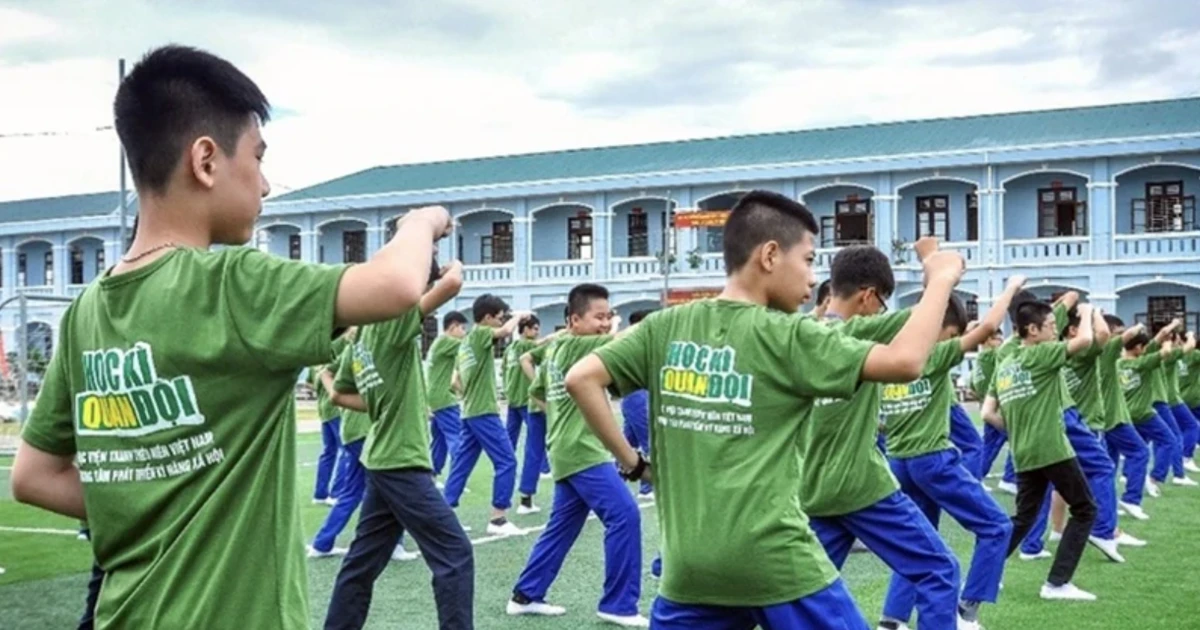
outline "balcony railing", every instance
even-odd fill
[[[465,284],[476,284],[507,283],[513,280],[515,266],[511,264],[494,264],[490,265],[465,265],[463,269],[463,279]]]
[[[1020,240],[1005,240],[1003,246],[1004,258],[1003,262],[1010,264],[1034,262],[1065,262],[1069,261],[1080,262],[1090,259],[1090,237],[1081,237],[1044,238]]]
[[[1116,235],[1114,256],[1116,260],[1127,259],[1176,259],[1186,256],[1194,257],[1200,255],[1200,231],[1188,232],[1158,232],[1145,234],[1123,235]]]
[[[661,264],[658,258],[652,257],[624,257],[612,259],[610,267],[610,277],[617,278],[640,277],[659,275],[661,271]]]
[[[84,291],[87,288],[88,284],[72,284],[67,286],[66,292],[68,297],[74,298],[80,296]]]
[[[957,252],[964,258],[968,265],[980,259],[980,248],[978,242],[962,242],[951,242],[941,243],[938,248]]]
[[[29,295],[52,295],[55,293],[55,289],[53,285],[34,285],[32,286],[19,286],[15,288],[15,293]]]
[[[592,279],[594,262],[590,260],[560,260],[558,261],[540,261],[531,263],[532,281],[563,281]]]

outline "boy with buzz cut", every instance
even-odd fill
[[[1055,308],[1045,302],[1033,301],[1022,304],[1017,310],[1016,325],[1021,344],[998,363],[989,393],[984,402],[982,413],[986,421],[1007,431],[1017,473],[1018,491],[1012,536],[1008,548],[1008,556],[1014,552],[1031,529],[1052,484],[1069,506],[1070,516],[1057,549],[1047,581],[1042,587],[1040,597],[1053,600],[1096,600],[1095,596],[1076,587],[1071,581],[1096,517],[1096,503],[1067,435],[1064,419],[1065,380],[1061,371],[1070,357],[1084,352],[1093,342],[1093,309],[1088,303],[1078,307],[1080,322],[1077,334],[1068,341],[1058,341],[1060,331],[1056,323]]]
[[[856,539],[916,588],[916,603],[922,623],[935,628],[951,628],[958,625],[959,568],[954,555],[913,500],[903,492],[877,444],[882,385],[864,382],[848,396],[818,398],[800,432],[799,449],[801,461],[799,491],[800,508],[811,517],[811,526],[835,567],[842,568]],[[882,251],[868,245],[840,249],[831,264],[831,295],[823,324],[847,337],[885,344],[900,331],[911,315],[907,310],[882,315],[895,285],[890,261]],[[936,318],[941,323],[946,307]]]
[[[443,333],[431,345],[428,352],[427,369],[427,400],[431,411],[431,458],[435,477],[441,477],[448,456],[456,451],[461,440],[462,428],[460,409],[457,396],[458,387],[454,382],[454,366],[461,341],[466,334],[467,319],[460,311],[451,311],[443,317]]]
[[[1121,319],[1106,313],[1103,318],[1111,333],[1109,340],[1104,346],[1099,361],[1101,395],[1104,399],[1105,419],[1102,433],[1103,441],[1114,467],[1114,483],[1121,456],[1125,457],[1124,474],[1126,480],[1125,491],[1118,501],[1118,506],[1137,520],[1145,520],[1149,518],[1141,507],[1146,480],[1149,458],[1149,451],[1145,442],[1133,427],[1130,411],[1125,399],[1118,367],[1125,345],[1144,331],[1144,326],[1139,324],[1127,329]],[[1133,542],[1126,534],[1120,533],[1117,538],[1118,544],[1129,544]]]
[[[229,62],[197,49],[168,45],[146,54],[122,81],[115,98],[115,126],[127,155],[139,200],[139,228],[127,255],[82,293],[62,316],[59,343],[14,461],[11,482],[16,500],[89,522],[95,556],[106,575],[94,615],[97,628],[191,627],[200,619],[206,626],[290,630],[310,625],[304,551],[296,482],[295,385],[304,367],[331,361],[331,340],[346,327],[398,317],[418,303],[436,241],[450,231],[450,217],[443,207],[412,211],[399,223],[395,237],[363,264],[346,267],[288,261],[245,246],[208,251],[213,244],[238,245],[249,242],[269,188],[260,168],[266,146],[259,127],[268,119],[269,104],[255,83]],[[133,467],[136,452],[150,458]]]
[[[1154,392],[1153,381],[1163,360],[1170,355],[1170,343],[1166,341],[1174,330],[1182,323],[1176,319],[1160,330],[1152,340],[1144,331],[1125,341],[1122,358],[1117,365],[1121,387],[1136,431],[1148,445],[1153,445],[1154,465],[1145,484],[1145,491],[1153,497],[1160,495],[1156,484],[1165,482],[1176,452],[1181,449],[1180,442],[1165,420],[1158,413],[1153,404]]]
[[[649,394],[644,388],[630,393],[622,399],[621,406],[625,437],[632,447],[644,454],[650,453],[649,426],[648,422],[649,404]],[[640,484],[638,498],[645,500],[653,499],[653,485],[647,480],[642,480]],[[634,326],[641,322],[653,310],[641,310],[630,314],[630,325]]]
[[[995,603],[998,596],[1012,526],[1006,514],[982,487],[975,472],[966,467],[965,456],[953,445],[950,415],[954,404],[954,384],[950,373],[962,360],[964,355],[992,336],[1002,323],[1011,299],[1024,283],[1025,277],[1014,276],[980,323],[960,338],[967,325],[965,306],[953,296],[943,321],[942,341],[936,346],[921,378],[907,384],[889,385],[883,388],[880,412],[885,428],[890,465],[903,490],[918,506],[936,529],[941,511],[945,510],[962,526],[976,536],[976,546],[960,599],[958,628],[979,628],[979,609],[982,602]],[[914,584],[893,572],[879,628],[893,630],[904,627],[912,613],[916,596]]]
[[[796,311],[812,295],[815,219],[803,205],[777,192],[751,191],[734,204],[724,228],[725,287],[719,298],[700,300],[651,314],[631,331],[575,364],[566,376],[566,387],[593,431],[616,458],[627,480],[651,478],[648,461],[626,441],[609,405],[608,387],[625,394],[644,388],[650,393],[651,453],[664,571],[651,625],[662,630],[719,628],[780,630],[793,628],[859,630],[869,627],[809,526],[796,497],[801,463],[795,446],[817,397],[850,396],[862,382],[907,382],[919,376],[935,342],[949,295],[964,270],[962,257],[952,252],[935,252],[923,260],[930,285],[903,329],[886,345],[850,338]],[[857,422],[873,432],[878,418],[838,418],[838,423]]]
[[[563,389],[563,377],[573,364],[613,339],[609,331],[614,319],[609,306],[607,288],[592,283],[574,286],[568,297],[568,332],[548,344],[545,357],[530,395],[546,403],[548,440],[555,491],[548,524],[534,546],[524,570],[520,574],[507,607],[508,615],[563,615],[567,610],[544,601],[567,555],[585,525],[589,512],[595,512],[605,528],[604,547],[605,569],[604,590],[596,613],[603,621],[626,627],[649,627],[647,619],[639,614],[642,556],[639,509],[602,444],[587,428],[575,403]]]
[[[451,507],[456,507],[481,452],[486,452],[494,467],[492,506],[493,510],[486,530],[488,535],[519,535],[524,532],[506,518],[506,511],[510,509],[516,474],[515,452],[499,417],[493,349],[496,340],[513,335],[518,323],[531,314],[526,312],[509,314],[508,304],[499,297],[484,293],[473,302],[474,327],[461,342],[456,360],[456,372],[463,385],[463,432],[459,447],[452,455],[451,469],[445,485],[445,498]]]

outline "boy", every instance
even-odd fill
[[[406,531],[413,537],[433,576],[432,582],[441,630],[473,628],[474,567],[471,544],[454,513],[435,486],[429,449],[430,433],[420,354],[420,333],[425,317],[454,297],[462,287],[461,264],[457,260],[429,280],[435,282],[416,308],[397,319],[365,327],[358,341],[348,350],[354,354],[349,369],[340,370],[334,387],[351,405],[368,411],[372,424],[365,451],[368,486],[355,536],[337,577],[325,623],[325,629],[359,629],[365,624],[376,578],[383,572],[401,535]]]
[[[1173,474],[1171,478],[1172,485],[1183,486],[1195,486],[1199,484],[1187,477],[1183,465],[1183,447],[1188,439],[1185,433],[1186,421],[1176,418],[1173,412],[1171,402],[1171,384],[1180,352],[1180,347],[1175,340],[1175,333],[1180,327],[1176,327],[1164,340],[1170,342],[1171,352],[1163,355],[1160,365],[1150,375],[1150,386],[1153,406],[1157,414],[1173,432],[1177,446],[1172,452],[1172,459],[1170,463],[1170,469]]]
[[[977,353],[971,375],[971,388],[977,400],[982,404],[994,372],[998,350],[1005,341],[1002,334],[998,329],[985,343]],[[983,445],[980,457],[979,471],[983,478],[988,477],[995,461],[1008,440],[1006,434],[985,422],[983,433]],[[1004,469],[998,489],[1015,495],[1015,473],[1012,468],[1012,459],[1009,455],[1005,460]]]
[[[1178,434],[1181,439],[1181,467],[1186,471],[1200,471],[1192,460],[1200,432],[1200,425],[1183,399],[1180,384],[1180,367],[1183,363],[1183,357],[1190,354],[1195,350],[1196,342],[1193,331],[1185,334],[1181,329],[1174,332],[1174,344],[1175,350],[1173,360],[1165,362],[1163,367],[1166,381],[1169,410],[1179,428]],[[1200,485],[1185,476],[1176,476],[1179,485]],[[1186,372],[1186,365],[1182,368]]]
[[[333,404],[344,409],[340,438],[343,450],[338,475],[343,481],[339,484],[339,493],[334,497],[335,501],[322,526],[318,531],[308,549],[308,558],[323,558],[341,554],[345,549],[334,550],[334,545],[337,538],[361,504],[366,487],[365,469],[362,460],[363,446],[371,427],[371,420],[368,415],[354,408],[335,387],[335,380],[348,378],[355,360],[353,349],[356,333],[352,330],[342,337],[347,342],[338,360],[331,368],[323,369],[317,374],[322,386],[328,393]]]
[[[1069,358],[1086,350],[1093,343],[1092,308],[1086,304],[1079,307],[1080,324],[1078,332],[1070,341],[1061,343],[1053,307],[1043,302],[1027,302],[1018,307],[1016,324],[1021,345],[999,362],[983,410],[985,420],[1007,431],[1018,482],[1017,508],[1007,555],[1014,552],[1031,529],[1052,484],[1070,507],[1070,518],[1065,528],[1046,582],[1039,593],[1044,600],[1096,600],[1095,596],[1074,586],[1071,581],[1096,516],[1096,503],[1063,427],[1064,380],[1061,370]]]
[[[827,279],[819,284],[816,294],[814,310],[812,311],[812,315],[815,319],[819,320],[823,319],[829,304],[831,280]]]
[[[622,399],[621,407],[624,424],[624,432],[626,439],[632,447],[645,454],[650,453],[650,443],[648,417],[649,409],[649,396],[646,390],[642,389],[630,393]],[[652,484],[646,480],[642,480],[640,484],[638,498],[644,500],[652,500],[654,496]],[[630,314],[630,325],[634,326],[641,322],[653,310],[641,310]]]
[[[512,335],[518,323],[531,313],[514,313],[505,320],[509,307],[500,297],[484,293],[473,302],[474,327],[461,342],[456,360],[456,371],[463,384],[464,391],[462,439],[457,450],[453,453],[451,467],[445,487],[445,498],[455,509],[482,450],[486,453],[494,468],[492,511],[487,528],[487,535],[519,535],[525,533],[505,518],[511,503],[516,472],[515,452],[499,418],[493,350],[495,340]]]
[[[1177,437],[1165,420],[1158,413],[1153,404],[1154,393],[1153,380],[1163,359],[1169,354],[1169,343],[1162,345],[1171,333],[1182,323],[1176,319],[1160,330],[1152,340],[1144,331],[1125,341],[1125,348],[1122,358],[1117,364],[1122,391],[1136,431],[1148,445],[1153,444],[1154,454],[1154,464],[1144,490],[1154,498],[1160,494],[1156,484],[1165,482],[1176,452],[1182,448]]]
[[[127,255],[79,297],[63,314],[58,347],[12,468],[13,496],[19,501],[89,522],[97,561],[106,573],[95,615],[95,626],[107,628],[218,626],[238,626],[265,630],[308,628],[309,611],[296,478],[294,387],[303,368],[331,360],[330,342],[342,328],[396,317],[418,303],[436,241],[450,231],[450,218],[444,207],[410,211],[390,242],[365,263],[349,267],[306,264],[272,257],[245,246],[207,252],[210,245],[248,243],[269,188],[260,169],[265,147],[259,126],[268,119],[268,102],[253,82],[229,62],[195,49],[168,45],[148,53],[122,81],[115,100],[116,127],[127,154],[139,200],[139,229]]]
[[[1137,520],[1146,520],[1150,517],[1141,509],[1149,459],[1149,451],[1145,442],[1133,426],[1129,408],[1126,401],[1118,368],[1123,349],[1128,342],[1143,332],[1145,326],[1138,324],[1126,330],[1122,319],[1105,313],[1104,318],[1112,334],[1101,355],[1099,364],[1106,417],[1104,429],[1104,441],[1114,468],[1120,463],[1119,457],[1125,456],[1124,473],[1126,483],[1124,492],[1118,503],[1119,507]],[[1118,544],[1126,544],[1131,541],[1123,541],[1118,535]]]
[[[1194,418],[1200,418],[1200,350],[1195,350],[1183,354],[1179,360],[1178,369],[1180,383],[1181,397],[1187,407],[1192,413]],[[1193,445],[1192,450],[1184,453],[1185,458],[1184,468],[1191,472],[1200,472],[1200,465],[1196,465],[1194,453],[1196,447]]]
[[[506,427],[514,453],[518,444],[522,425],[528,424],[529,418],[528,391],[531,383],[522,371],[519,359],[525,352],[535,347],[540,328],[540,322],[536,316],[531,315],[518,323],[518,338],[507,345],[503,356],[502,373],[507,409]],[[538,453],[529,447],[529,440],[527,435],[524,462],[521,469],[521,484],[518,490],[522,496],[518,508],[518,514],[532,514],[541,511],[532,502],[544,452]],[[525,482],[532,476],[532,483]]]
[[[466,335],[467,318],[460,312],[452,310],[443,317],[443,333],[431,345],[428,353],[427,370],[428,389],[427,398],[429,406],[432,410],[431,421],[432,426],[431,455],[435,477],[440,478],[448,455],[456,452],[461,438],[462,426],[456,388],[453,377],[455,361],[462,338]]]
[[[341,427],[340,416],[336,406],[332,404],[329,394],[320,379],[320,374],[325,368],[324,364],[310,368],[308,382],[317,399],[317,408],[322,430],[322,450],[317,461],[316,482],[313,499],[314,504],[334,505],[335,501],[334,497],[341,491],[343,483],[341,477],[334,475],[335,469],[340,468],[339,456],[342,446],[340,437]],[[339,357],[342,349],[341,339],[335,342],[334,357]]]
[[[855,340],[795,312],[811,295],[816,221],[804,205],[777,193],[752,190],[735,203],[724,229],[725,288],[718,299],[701,300],[651,314],[626,336],[604,346],[572,367],[565,384],[589,425],[631,480],[651,477],[647,460],[627,443],[612,413],[606,389],[613,385],[620,393],[649,390],[656,504],[662,536],[663,576],[651,623],[664,630],[713,627],[747,629],[758,625],[768,630],[791,628],[863,630],[867,624],[797,505],[796,481],[801,469],[795,443],[817,396],[850,396],[862,381],[906,382],[919,376],[936,338],[947,300],[963,269],[961,255],[940,251],[923,259],[930,285],[903,330],[887,345]],[[854,418],[873,431],[877,418]]]
[[[810,525],[836,568],[842,568],[856,539],[860,541],[898,574],[915,585],[918,611],[923,623],[938,629],[956,627],[959,569],[955,557],[917,505],[902,491],[877,443],[882,385],[868,382],[860,385],[850,396],[818,398],[800,432],[800,508],[811,517]],[[824,324],[846,336],[875,342],[889,342],[910,317],[907,310],[881,316],[895,283],[888,256],[872,246],[857,246],[840,249],[831,265],[831,292]]]
[[[919,507],[936,529],[943,509],[976,537],[975,551],[961,596],[958,628],[979,628],[979,609],[982,602],[994,603],[998,595],[1012,526],[1006,514],[979,484],[977,474],[965,466],[965,458],[949,439],[953,430],[949,419],[954,402],[954,386],[950,371],[962,361],[964,355],[992,336],[1001,324],[1013,296],[1025,282],[1024,277],[1014,275],[979,325],[960,338],[967,324],[965,308],[957,298],[952,298],[943,321],[942,340],[935,348],[922,378],[907,384],[884,386],[880,414],[885,425],[890,465],[903,490]],[[879,629],[896,630],[911,617],[916,596],[914,585],[895,571],[888,590]]]
[[[607,622],[626,627],[649,627],[648,621],[638,613],[641,578],[641,537],[639,509],[611,461],[611,457],[581,418],[578,408],[563,388],[563,377],[574,363],[613,338],[608,332],[611,320],[607,289],[594,283],[574,286],[568,297],[568,333],[549,343],[532,395],[546,403],[548,441],[555,488],[549,521],[534,546],[506,607],[509,615],[563,615],[566,609],[546,603],[544,599],[570,549],[585,525],[589,512],[595,512],[605,528],[604,550],[605,564],[604,592],[598,607],[598,617]]]

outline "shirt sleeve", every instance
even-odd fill
[[[535,366],[541,364],[544,359],[547,346],[548,348],[549,342],[540,344],[528,352],[530,354]]]
[[[899,332],[907,322],[911,314],[911,309],[904,309],[887,314],[874,316],[857,316],[847,320],[841,328],[842,333],[853,338],[881,343],[889,343]]]
[[[250,248],[231,249],[222,284],[223,302],[233,327],[252,354],[267,368],[274,371],[285,371],[328,361],[332,355],[331,348],[338,286],[346,267],[311,264],[271,256]]]
[[[1060,338],[1068,326],[1069,311],[1064,304],[1058,304],[1053,306],[1053,313],[1055,317],[1056,329],[1056,333]]]
[[[1136,371],[1140,372],[1144,372],[1156,369],[1162,365],[1162,356],[1160,351],[1153,352],[1147,351],[1140,356],[1133,360],[1131,367]]]
[[[334,379],[334,390],[340,393],[350,394],[358,392],[354,376],[353,366],[354,356],[354,345],[349,345],[344,351],[338,363]]]
[[[960,339],[955,338],[940,342],[936,345],[926,366],[925,375],[941,374],[947,372],[963,361],[964,354]]]
[[[834,328],[815,322],[812,318],[792,317],[787,319],[791,328],[789,332],[791,378],[798,393],[810,397],[826,397],[849,398],[859,386],[863,366],[868,353],[875,343],[844,334],[839,327]],[[811,368],[820,365],[820,370]]]
[[[478,360],[489,359],[491,358],[496,339],[494,333],[494,329],[480,325],[476,325],[471,331],[465,341],[469,344]]]
[[[420,331],[423,322],[423,318],[419,308],[413,308],[398,318],[373,325],[384,344],[390,348],[394,348],[413,339]]]
[[[73,395],[70,384],[69,362],[72,355],[67,338],[70,327],[70,309],[60,323],[59,345],[47,368],[40,393],[22,432],[22,439],[39,450],[61,456],[72,455],[76,452]]]
[[[596,349],[595,353],[605,366],[612,380],[614,389],[622,395],[647,387],[651,379],[650,368],[650,350],[653,346],[651,342],[654,330],[665,319],[663,314],[667,311],[660,311],[652,314],[623,336]]]
[[[1102,361],[1107,362],[1114,362],[1120,358],[1123,348],[1123,340],[1120,335],[1114,335],[1104,346],[1101,357]]]
[[[1030,349],[1028,353],[1029,360],[1027,366],[1031,372],[1036,371],[1040,372],[1061,369],[1068,362],[1067,346],[1066,342],[1050,342],[1039,344]]]

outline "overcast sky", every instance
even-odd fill
[[[147,1],[0,1],[0,200],[116,189],[118,146],[114,132],[94,130],[111,124],[111,103],[117,84],[117,58],[135,60],[148,49],[169,42],[200,46],[231,60],[258,82],[274,106],[275,120],[264,130],[270,146],[265,165],[276,194],[375,165],[904,119],[1200,95],[1200,4],[1177,0],[1073,0],[1045,3],[1038,0],[782,0],[776,1],[634,0],[361,0],[285,2],[270,0],[210,0],[157,9]],[[15,137],[8,134],[64,132],[57,136]]]

